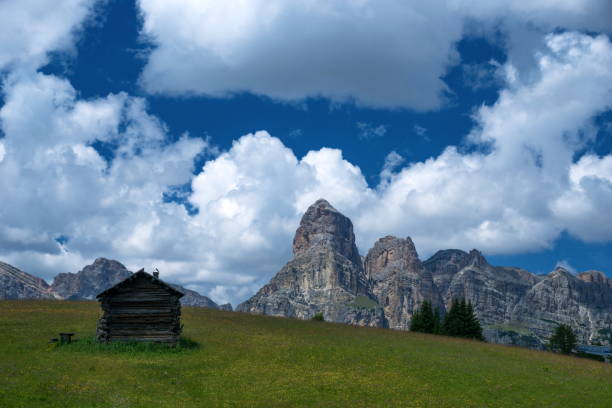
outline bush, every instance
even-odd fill
[[[312,318],[311,320],[316,321],[325,321],[324,318],[324,316],[322,312],[317,312]]]

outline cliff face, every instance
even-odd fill
[[[583,343],[598,340],[605,344],[608,340],[606,328],[612,327],[612,291],[608,280],[602,272],[590,271],[574,276],[562,268],[557,269],[546,277],[536,276],[520,268],[502,267],[491,266],[478,251],[473,250],[469,253],[457,250],[445,250],[437,253],[424,263],[426,269],[430,270],[447,308],[454,298],[464,298],[472,302],[479,319],[484,328],[485,337],[492,342],[542,348],[558,324],[564,323],[572,326]]]
[[[538,279],[527,271],[516,268],[490,266],[479,251],[473,250],[468,253],[454,250],[448,262],[441,262],[440,256],[434,255],[434,262],[426,261],[424,266],[434,275],[434,281],[439,284],[439,292],[446,306],[450,307],[453,299],[462,298],[471,301],[482,325],[496,324],[511,319],[513,308]]]
[[[293,242],[293,250],[294,258],[285,265],[268,284],[263,287],[252,298],[236,307],[239,311],[307,319],[311,318],[317,313],[323,313],[325,320],[369,326],[383,327],[385,323],[382,309],[378,306],[370,290],[356,245],[351,221],[335,209],[326,200],[317,200],[305,213],[296,232]]]
[[[574,329],[580,342],[586,344],[592,341],[600,341],[606,344],[609,340],[609,331],[612,327],[612,290],[603,274],[588,272],[576,277],[563,268],[557,268],[543,279],[532,287],[517,304],[513,312],[513,319],[527,327],[541,340],[547,339],[552,333],[558,324],[568,324]]]
[[[0,299],[45,299],[54,298],[49,286],[44,280],[22,271],[4,262],[0,262]]]
[[[441,299],[435,286],[431,273],[423,265],[419,259],[415,246],[410,238],[403,239],[390,236],[387,236],[378,240],[369,252],[364,261],[366,274],[371,284],[372,291],[383,308],[388,327],[405,330],[409,329],[413,313],[426,300],[430,301],[434,307],[444,310]]]

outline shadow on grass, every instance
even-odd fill
[[[188,338],[181,338],[179,342],[174,346],[162,343],[148,342],[132,342],[118,341],[106,343],[100,342],[92,337],[87,338],[76,339],[69,343],[56,343],[52,346],[52,350],[72,352],[104,353],[121,354],[137,354],[148,353],[167,354],[178,353],[198,349],[200,344]]]

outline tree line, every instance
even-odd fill
[[[439,308],[434,309],[430,301],[424,301],[420,308],[413,315],[410,328],[411,331],[436,334],[474,339],[484,341],[481,325],[475,314],[473,306],[470,302],[463,299],[454,299],[448,312],[441,318]]]

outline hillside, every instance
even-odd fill
[[[166,407],[170,406],[285,407],[289,406],[320,407],[352,406],[359,407],[612,407],[612,366],[592,361],[523,349],[399,331],[269,317],[197,308],[183,308],[184,335],[200,344],[199,348],[173,352],[126,352],[90,350],[66,347],[56,348],[46,342],[60,331],[74,331],[81,340],[94,335],[99,308],[93,301],[0,301],[0,407]]]

